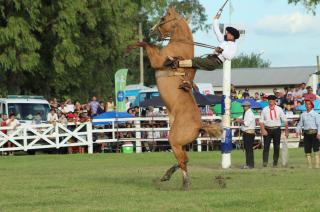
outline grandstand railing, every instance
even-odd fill
[[[164,132],[168,135],[170,128],[169,120],[168,117],[148,117],[144,118],[140,117],[138,118],[125,118],[105,119],[93,120],[92,122],[78,123],[68,123],[67,125],[59,123],[53,124],[29,125],[23,125],[14,129],[7,127],[0,127],[0,152],[11,151],[23,151],[45,149],[59,149],[65,147],[69,147],[84,146],[88,148],[88,153],[93,153],[93,145],[97,144],[119,142],[130,142],[134,144],[136,152],[138,153],[142,152],[143,143],[162,141],[168,141],[168,136],[163,137],[155,136],[154,132]],[[198,137],[197,142],[197,151],[201,151],[202,142],[210,142],[215,141],[219,142],[219,140],[208,137]],[[211,122],[221,121],[221,118],[217,116],[203,116],[201,120]],[[287,140],[296,148],[302,137],[297,138],[293,137]],[[146,128],[144,124],[153,123],[157,123],[161,122],[167,127],[150,127]],[[124,138],[120,137],[120,133],[132,133],[131,137]],[[238,142],[242,140],[239,132],[239,136],[233,136],[233,142]],[[236,126],[233,122],[232,130],[239,130],[241,126]],[[102,122],[107,122],[109,127],[108,128],[104,127],[106,125],[95,125]],[[262,136],[256,136],[256,141],[262,141]],[[129,122],[130,127],[128,128],[122,126],[125,122],[126,126]],[[144,136],[143,135],[150,133],[152,134],[148,137]],[[294,116],[290,119],[296,119],[300,116]],[[3,130],[8,130],[9,133],[4,133]],[[295,126],[288,129],[294,130]],[[11,147],[7,144],[11,142]]]

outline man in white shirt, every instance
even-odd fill
[[[282,125],[281,121],[284,122],[285,126],[285,136],[288,137],[288,124],[287,119],[283,111],[280,107],[276,105],[276,101],[277,97],[273,95],[269,95],[268,98],[269,106],[266,107],[262,110],[260,120],[261,133],[262,133],[264,139],[263,160],[263,166],[267,168],[269,154],[270,144],[273,139],[274,152],[273,157],[273,167],[277,167],[278,163],[279,155],[280,144],[281,134],[281,125]]]
[[[232,27],[226,27],[226,32],[224,36],[220,31],[218,21],[221,15],[221,12],[218,12],[214,19],[214,31],[219,42],[219,46],[215,48],[214,53],[209,55],[205,57],[196,57],[192,59],[183,60],[179,60],[179,58],[173,58],[169,56],[167,60],[165,61],[164,66],[168,66],[174,68],[179,68],[177,67],[186,68],[193,68],[212,71],[218,67],[226,60],[231,60],[235,55],[237,50],[237,46],[235,42],[240,36],[240,32],[236,29]],[[179,87],[186,90],[191,88],[192,83],[186,79],[185,84]]]
[[[313,102],[310,100],[306,100],[305,102],[306,110],[308,111],[303,112],[301,116],[300,115],[300,120],[297,126],[296,130],[297,136],[301,133],[303,128],[304,142],[304,148],[309,168],[312,168],[312,150],[313,150],[315,161],[315,168],[320,168],[320,159],[319,148],[320,142],[319,144],[320,134],[320,115],[316,112],[313,110],[314,106]]]
[[[243,133],[243,138],[245,151],[246,157],[246,165],[242,168],[246,169],[250,169],[254,168],[254,160],[253,145],[255,137],[255,129],[256,125],[255,116],[250,107],[251,106],[250,102],[246,101],[242,103],[243,110],[244,108],[244,113],[242,119],[237,117],[236,121],[240,123],[242,125],[241,130]]]

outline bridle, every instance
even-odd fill
[[[182,19],[182,17],[176,18],[178,17],[175,17],[165,21],[163,16],[150,30],[152,33],[156,33],[158,37],[158,41],[169,41],[171,40],[167,38],[170,37],[171,37],[172,32],[167,32],[167,33],[162,32],[161,27],[162,26],[173,21],[177,21],[176,22]],[[196,42],[188,42],[183,40],[179,40],[180,43],[185,43],[185,44],[197,46],[205,48],[214,49],[217,47],[210,45],[202,43]],[[178,23],[175,23],[172,31],[176,28],[177,24]]]
[[[165,39],[166,38],[171,36],[172,32],[168,32],[164,33],[161,29],[161,25],[162,26],[171,22],[174,21],[176,22],[182,19],[181,17],[177,18],[177,17],[172,18],[168,20],[164,20],[164,17],[162,17],[158,23],[154,26],[151,29],[152,32],[156,32],[158,35],[158,40],[160,41]],[[175,28],[177,24],[175,23],[172,31],[174,31]]]

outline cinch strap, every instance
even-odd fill
[[[164,70],[156,70],[155,75],[156,78],[163,77],[181,76],[185,76],[185,74],[186,73],[178,71],[180,70],[179,68],[175,70],[179,70],[177,71],[173,71],[172,69]]]

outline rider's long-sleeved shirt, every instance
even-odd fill
[[[235,42],[231,41],[225,41],[224,39],[224,35],[220,32],[218,19],[214,19],[214,31],[219,42],[219,47],[223,49],[223,51],[222,53],[218,55],[219,59],[223,62],[226,60],[231,60],[235,55],[237,50],[237,46]]]

